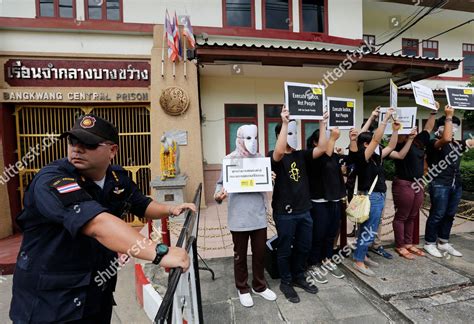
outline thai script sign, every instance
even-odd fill
[[[150,65],[148,62],[132,61],[84,61],[62,60],[11,60],[6,61],[4,70],[5,76],[5,81],[11,86],[34,87],[49,87],[53,86],[66,87],[148,87],[150,84]]]

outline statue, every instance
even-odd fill
[[[172,138],[163,133],[163,135],[160,140],[161,141],[160,156],[161,180],[165,180],[168,178],[175,178],[179,173],[179,168],[178,164],[179,160],[179,151],[177,142]]]

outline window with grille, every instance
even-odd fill
[[[47,18],[74,18],[76,15],[75,10],[76,0],[37,0],[37,11],[38,17]]]
[[[231,27],[247,27],[252,28],[254,25],[254,0],[225,0],[224,5],[225,3],[224,11],[225,9],[224,18],[224,26]]]
[[[402,54],[405,55],[414,56],[418,56],[418,50],[419,46],[418,45],[419,43],[417,39],[411,39],[403,38],[402,41]]]
[[[462,65],[463,63],[463,76],[473,76],[474,74],[474,44],[470,44],[464,43],[463,46],[463,57],[464,59]]]
[[[292,0],[264,0],[263,6],[264,10],[264,28],[268,29],[291,30],[290,26],[292,26],[291,21],[291,8]]]
[[[99,20],[118,21],[122,21],[122,16],[123,16],[122,12],[123,8],[122,1],[124,0],[86,0],[86,18],[90,20]]]
[[[438,41],[426,40],[425,39],[422,43],[422,56],[426,57],[430,57],[434,58],[438,57],[438,45],[439,47]]]
[[[301,11],[302,31],[305,32],[316,32],[323,33],[324,31],[325,10],[324,6],[325,0],[301,0],[300,3],[301,8],[300,13]]]

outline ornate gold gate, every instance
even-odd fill
[[[113,163],[123,166],[128,172],[130,176],[137,184],[144,194],[150,195],[150,184],[151,173],[150,169],[151,155],[150,110],[149,106],[122,106],[118,105],[108,106],[63,106],[25,105],[16,107],[15,111],[16,119],[17,143],[18,161],[22,162],[23,168],[18,168],[19,174],[21,200],[23,204],[24,191],[36,173],[44,166],[53,161],[67,156],[67,141],[57,141],[60,135],[72,127],[76,118],[87,113],[93,113],[112,122],[119,129],[119,151]],[[127,222],[131,222],[135,219],[131,215],[127,218]]]

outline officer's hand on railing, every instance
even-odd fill
[[[169,210],[169,215],[170,217],[179,216],[184,210],[189,209],[193,211],[194,212],[196,212],[196,206],[192,203],[184,203],[177,206],[171,206]]]
[[[190,260],[188,255],[185,249],[177,247],[169,247],[169,251],[168,252],[163,258],[160,263],[160,266],[168,268],[173,268],[180,267],[183,269],[183,273],[187,271],[190,265]]]

